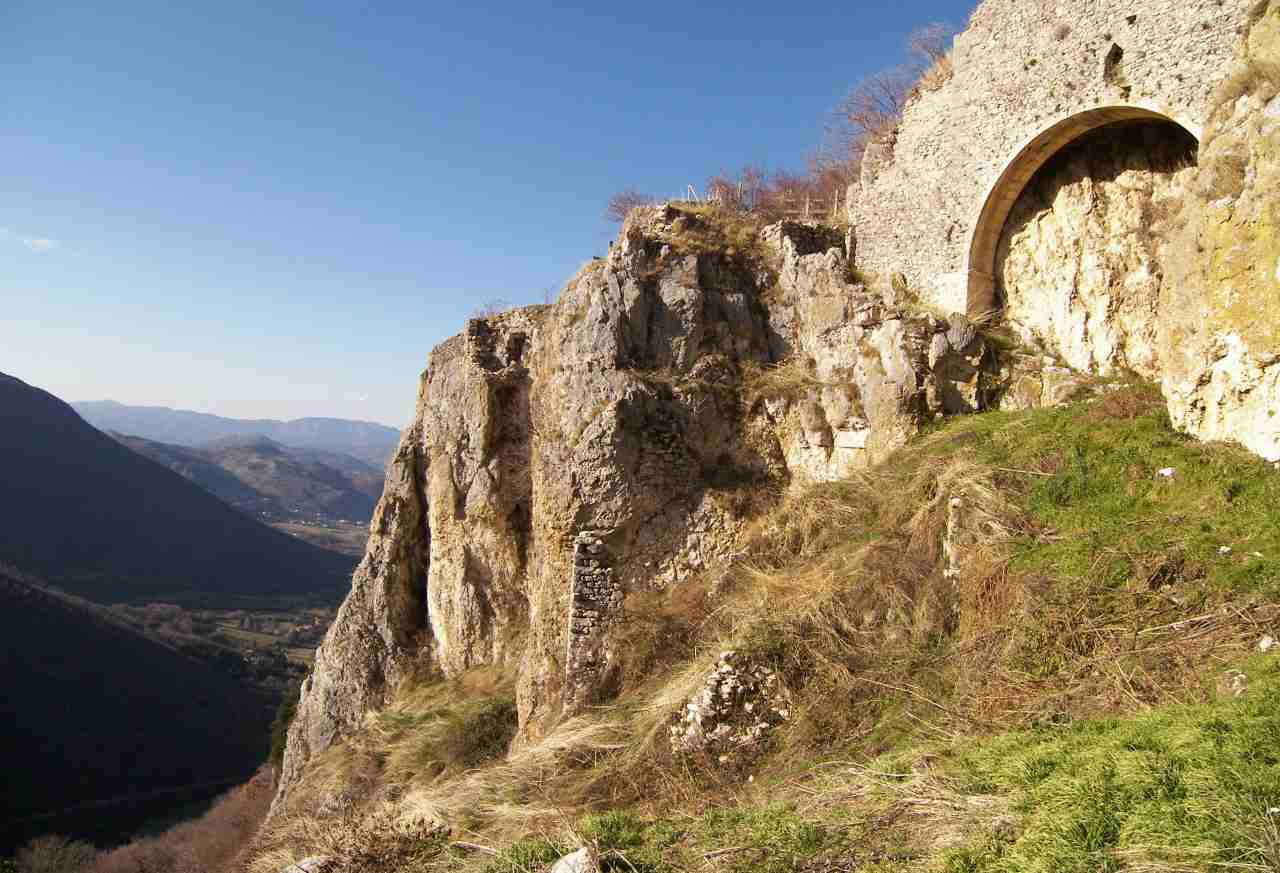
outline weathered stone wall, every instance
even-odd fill
[[[969,263],[975,245],[992,255],[1006,215],[1025,182],[1048,157],[1095,124],[1154,112],[1175,120],[1199,137],[1213,107],[1212,94],[1236,55],[1255,0],[1153,0],[1117,3],[1106,0],[985,0],[974,13],[966,30],[955,39],[954,72],[947,84],[910,102],[890,147],[874,150],[864,165],[862,181],[850,191],[850,218],[855,227],[857,264],[886,282],[894,272],[904,273],[910,285],[952,312],[989,307],[993,267],[986,256]],[[978,220],[988,207],[987,228]]]
[[[602,649],[609,626],[619,613],[623,602],[623,589],[613,569],[613,560],[606,546],[604,531],[584,531],[575,536],[573,572],[568,621],[568,648],[566,664],[566,702],[572,710],[591,703],[602,684]]]

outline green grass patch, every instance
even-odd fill
[[[820,855],[839,851],[845,844],[845,832],[836,821],[824,821],[801,815],[787,804],[775,804],[763,807],[736,807],[712,809],[704,814],[697,824],[697,833],[705,854],[730,848],[736,851],[723,855],[722,868],[740,873],[776,873],[804,869],[806,863]]]
[[[1004,842],[983,832],[942,859],[945,871],[1079,873],[1141,867],[1148,869],[1197,869],[1226,868],[1277,870],[1276,815],[1280,809],[1280,661],[1273,656],[1254,659],[1243,667],[1250,680],[1243,698],[1161,708],[1128,718],[1090,720],[1011,733],[956,750],[944,768],[961,792],[1009,797],[1020,821],[1016,838]]]
[[[1028,413],[993,413],[964,422],[979,460],[1007,473],[1004,478],[1019,501],[1046,530],[1054,531],[1051,543],[1024,542],[1018,550],[1014,568],[1049,574],[1061,580],[1086,581],[1101,590],[1133,581],[1155,587],[1181,579],[1205,582],[1210,589],[1224,593],[1257,593],[1273,599],[1280,594],[1280,477],[1271,466],[1244,450],[1227,445],[1199,443],[1173,430],[1154,388],[1131,387],[1090,402]],[[1143,562],[1154,555],[1170,559],[1165,563]]]
[[[577,831],[600,849],[604,869],[657,873],[698,868],[745,873],[848,869],[857,859],[867,871],[935,870],[953,873],[1088,873],[1125,870],[1280,869],[1280,656],[1256,655],[1239,666],[1249,678],[1243,697],[1223,697],[1208,703],[1169,705],[1128,717],[1091,719],[1004,733],[991,737],[924,743],[875,759],[864,771],[876,789],[860,802],[815,803],[803,814],[792,804],[734,805],[729,797],[694,818],[653,820],[623,809],[586,817]],[[968,834],[950,848],[929,850],[920,835],[944,830]],[[981,811],[994,796],[1009,813],[998,831]],[[937,787],[955,792],[956,802],[937,802]],[[926,781],[914,761],[932,761]],[[931,808],[946,821],[940,826],[927,817]],[[902,810],[924,811],[925,818],[899,815]]]
[[[685,830],[666,820],[647,821],[629,811],[615,810],[600,814],[587,816],[582,823],[581,832],[586,839],[594,842],[601,855],[601,867],[605,870],[632,871],[636,873],[660,873],[674,869],[672,865],[676,847],[685,834]]]
[[[565,844],[542,837],[523,839],[503,849],[497,857],[487,863],[482,869],[482,873],[529,873],[547,868],[571,849]]]

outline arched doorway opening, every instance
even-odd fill
[[[1001,301],[998,297],[997,258],[1007,221],[1029,184],[1054,156],[1084,137],[1103,128],[1118,129],[1123,126],[1139,124],[1165,126],[1194,143],[1199,137],[1199,129],[1151,108],[1125,105],[1101,107],[1071,115],[1049,126],[1019,149],[989,191],[973,224],[966,258],[967,290],[967,307],[970,315],[981,315],[1000,308]]]

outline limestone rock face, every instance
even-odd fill
[[[1166,363],[1161,382],[1175,423],[1201,439],[1232,439],[1272,461],[1280,458],[1280,279],[1280,119],[1280,3],[1271,2],[1249,36],[1247,78],[1253,87],[1221,106],[1207,130],[1201,150],[1201,174],[1186,206],[1161,304],[1160,347]]]
[[[314,667],[304,683],[285,751],[277,803],[299,778],[308,759],[360,724],[366,712],[384,704],[387,695],[431,646],[425,627],[425,587],[430,537],[426,518],[425,455],[420,422],[405,430],[387,474],[384,492],[372,518],[365,556],[353,576],[352,587],[316,655]]]
[[[1164,281],[1165,245],[1157,233],[1162,219],[1173,213],[1192,174],[1195,139],[1173,124],[1144,124],[1106,127],[1082,138],[1059,154],[1034,177],[1015,206],[1004,231],[997,262],[1007,321],[1028,345],[1055,352],[1074,370],[1108,375],[1119,370],[1129,370],[1155,380],[1160,367],[1156,336],[1157,311]]]
[[[811,379],[803,393],[790,404],[775,405],[770,411],[776,419],[795,413],[793,426],[782,429],[781,442],[790,471],[818,482],[836,479],[882,460],[914,434],[920,421],[943,415],[978,411],[989,404],[995,366],[992,352],[970,322],[959,314],[946,320],[911,309],[905,288],[880,294],[852,280],[842,249],[843,240],[833,234],[823,236],[797,222],[784,222],[766,229],[763,240],[780,264],[777,284],[769,304],[770,322],[781,357],[804,363]]]
[[[626,655],[612,642],[629,593],[672,587],[729,559],[752,512],[751,494],[844,475],[889,454],[933,416],[983,408],[996,367],[990,348],[966,319],[923,316],[852,281],[841,235],[814,225],[783,223],[762,234],[686,208],[664,207],[635,212],[606,258],[591,261],[569,283],[555,303],[479,318],[431,352],[412,425],[404,436],[352,590],[320,649],[290,733],[281,791],[283,799],[309,759],[352,731],[411,672],[452,677],[477,666],[496,666],[516,677],[521,742],[532,741],[563,717],[616,693]],[[800,375],[778,385],[782,371]]]

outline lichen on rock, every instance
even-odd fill
[[[1161,381],[1174,423],[1204,440],[1234,440],[1270,460],[1280,459],[1280,242],[1280,95],[1280,5],[1273,1],[1263,8],[1249,35],[1245,52],[1206,131],[1200,154],[1201,173],[1181,213],[1182,224],[1171,247],[1170,276],[1161,298],[1160,347],[1166,364]]]

